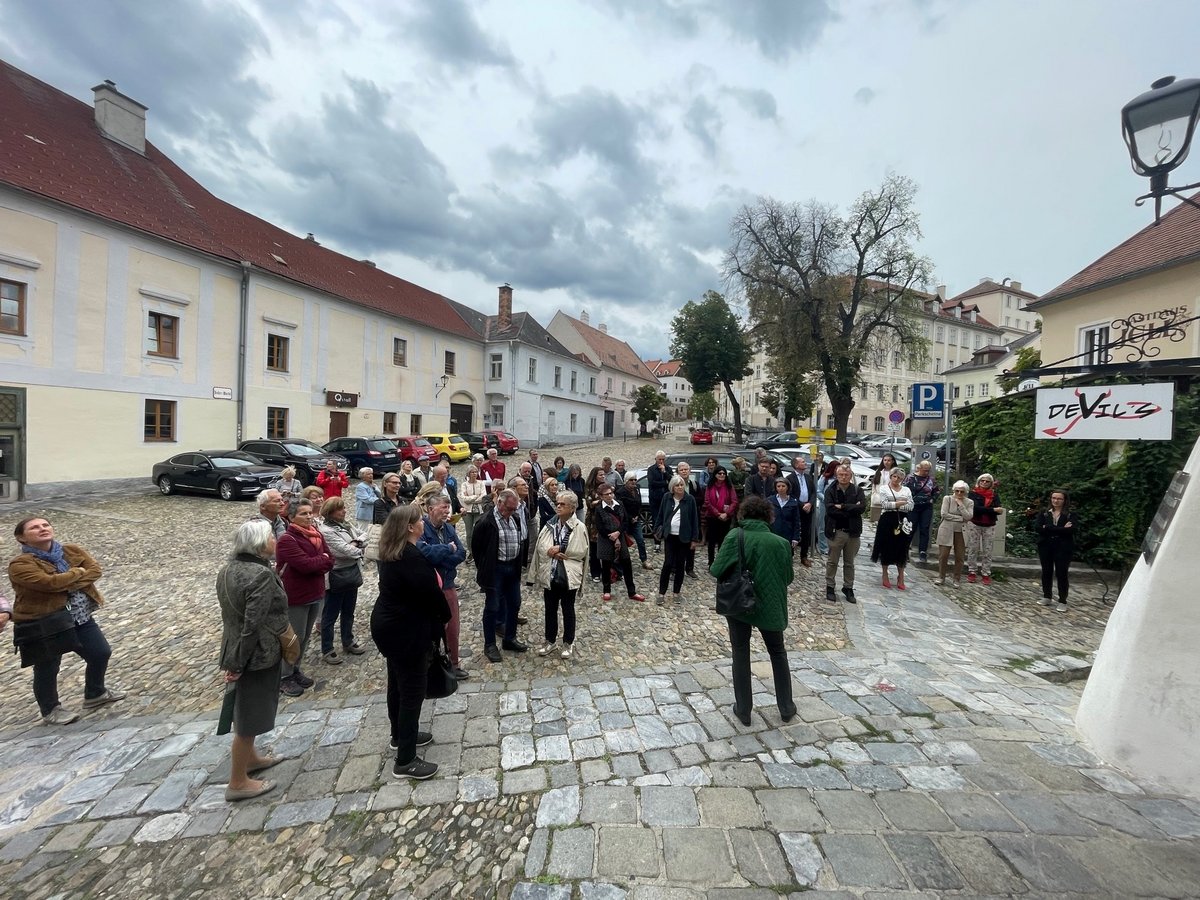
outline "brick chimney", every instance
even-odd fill
[[[512,289],[510,285],[506,283],[499,288],[499,301],[497,321],[497,328],[499,332],[504,332],[510,329],[512,324]]]
[[[95,120],[102,134],[106,137],[140,154],[145,155],[145,128],[147,107],[117,91],[115,83],[109,79],[93,88],[94,94]]]

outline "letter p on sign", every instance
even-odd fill
[[[912,418],[917,419],[939,419],[943,417],[944,411],[944,385],[940,383],[918,383],[913,386],[912,396],[913,400]]]

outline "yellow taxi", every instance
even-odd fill
[[[445,462],[459,462],[469,459],[471,455],[469,444],[461,435],[452,433],[438,433],[423,435],[439,454],[441,460]]]

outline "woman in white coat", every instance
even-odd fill
[[[535,584],[542,588],[545,604],[545,644],[537,651],[542,657],[552,653],[556,648],[558,625],[558,612],[561,605],[563,622],[563,644],[560,653],[561,658],[568,659],[572,656],[576,628],[575,601],[583,579],[583,569],[589,553],[589,543],[586,526],[575,516],[579,497],[571,490],[559,489],[555,501],[556,518],[548,523],[538,535],[533,561]]]
[[[969,523],[973,512],[973,505],[967,496],[969,487],[966,482],[960,480],[954,484],[952,494],[943,498],[941,505],[939,526],[936,534],[939,572],[934,584],[943,585],[946,581],[950,551],[954,550],[954,582],[959,585],[966,554],[964,532],[964,523]]]

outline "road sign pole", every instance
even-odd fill
[[[946,418],[946,441],[945,445],[946,453],[946,479],[945,496],[952,496],[952,485],[953,459],[956,447],[953,434],[953,390],[948,390],[945,402]]]

